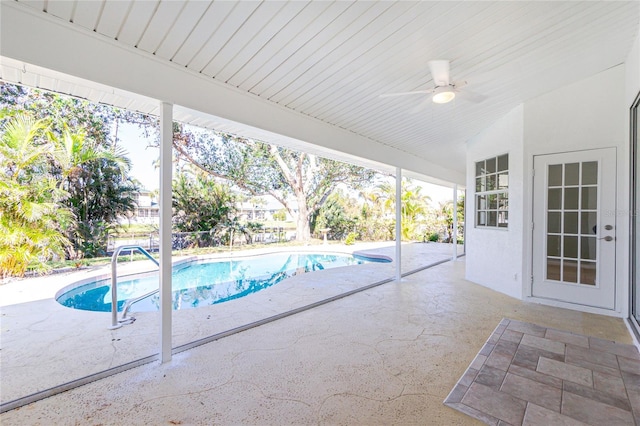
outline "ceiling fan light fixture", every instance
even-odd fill
[[[442,104],[447,103],[451,101],[455,98],[455,92],[453,91],[451,86],[442,86],[436,88],[433,94],[432,99],[434,103]]]

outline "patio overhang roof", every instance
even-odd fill
[[[1,2],[1,79],[63,92],[82,97],[152,113],[159,100],[176,104],[175,117],[181,121],[218,129],[389,171],[401,166],[408,174],[435,183],[465,184],[465,143],[520,103],[623,62],[637,33],[640,5],[636,2],[502,2],[296,3],[266,2],[220,3],[198,2],[95,2],[51,1]],[[422,97],[379,98],[380,94],[424,89],[434,85],[427,65],[428,59],[451,58],[452,78],[468,80],[467,89],[487,97],[479,104],[461,100],[442,106],[428,104],[420,114],[410,114]]]

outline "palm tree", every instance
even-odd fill
[[[84,129],[70,129],[64,124],[61,136],[55,139],[56,148],[54,154],[58,170],[60,187],[69,193],[67,203],[77,218],[77,226],[69,230],[69,237],[74,246],[69,254],[72,258],[101,255],[105,253],[108,236],[117,220],[118,216],[132,210],[135,206],[135,195],[139,186],[126,176],[131,167],[131,163],[123,149],[114,149],[99,144],[87,137]]]
[[[401,185],[402,190],[401,197],[401,236],[403,240],[410,240],[416,238],[416,232],[420,219],[427,213],[427,202],[431,198],[420,193],[422,189],[420,186],[413,186],[407,179],[403,179]],[[395,208],[395,186],[386,183],[378,186],[381,195],[380,196],[384,201],[384,205],[389,215]]]
[[[48,269],[46,261],[55,256],[62,256],[69,241],[61,231],[61,227],[72,223],[72,216],[68,209],[62,208],[59,203],[67,196],[66,192],[58,187],[50,172],[52,154],[51,135],[45,120],[36,120],[26,115],[19,115],[12,118],[3,125],[0,141],[0,174],[3,178],[0,182],[0,276],[5,277],[10,275],[23,276],[29,267],[39,272]]]

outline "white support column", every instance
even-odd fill
[[[173,104],[162,102],[161,106],[160,123],[160,189],[159,204],[160,230],[159,234],[160,272],[160,313],[161,317],[160,352],[160,359],[163,364],[171,360],[172,340],[172,308],[171,304],[172,298],[172,230],[171,226],[172,218],[172,141],[173,135],[172,122]]]
[[[401,236],[402,229],[401,216],[402,200],[401,202],[402,190],[402,171],[400,167],[396,167],[396,195],[395,199],[396,211],[396,225],[395,229],[396,243],[395,257],[396,259],[396,280],[400,281],[402,272],[401,263]]]
[[[457,215],[458,190],[457,184],[455,184],[453,190],[453,230],[452,234],[453,252],[453,261],[456,261],[458,256],[457,253],[457,227],[458,229]]]

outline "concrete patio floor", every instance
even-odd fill
[[[175,355],[170,363],[145,365],[0,415],[2,425],[49,424],[322,424],[425,424],[434,425],[481,424],[476,420],[443,405],[443,401],[499,322],[505,317],[581,334],[632,344],[632,339],[622,319],[525,303],[464,280],[464,260],[445,263],[412,275],[399,282],[391,282],[312,309]]]
[[[0,346],[1,362],[0,403],[5,403],[49,388],[158,353],[160,312],[134,312],[136,322],[115,330],[107,330],[110,323],[110,313],[82,311],[64,307],[53,299],[58,291],[76,281],[109,277],[110,265],[100,268],[19,281],[0,286]],[[393,276],[395,272],[395,263],[372,263],[333,269],[294,276],[266,289],[245,297],[210,306],[173,311],[173,348],[178,346],[317,302]],[[277,251],[298,252],[342,252],[361,251],[395,257],[393,241],[381,244],[327,245],[303,247],[284,247],[270,246],[264,249],[212,255],[211,258],[239,258]],[[407,271],[452,257],[452,246],[445,244],[417,244],[403,245],[403,270]],[[124,260],[118,270],[120,277],[140,271],[154,271],[154,265],[147,261],[129,263]]]

